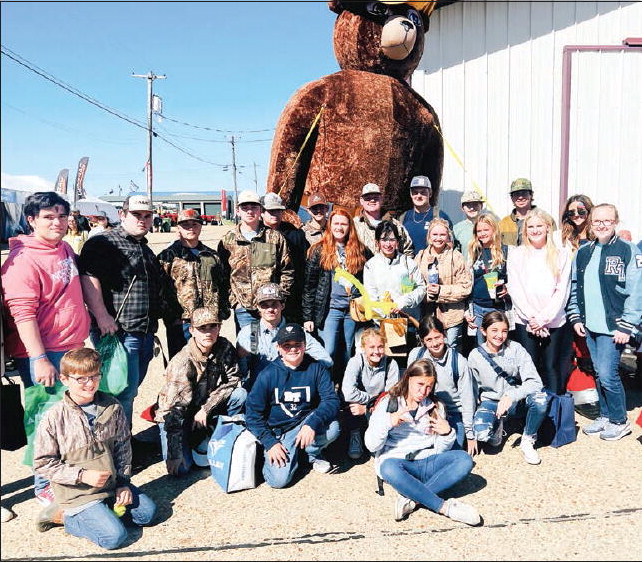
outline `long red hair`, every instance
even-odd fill
[[[320,252],[320,265],[323,270],[333,270],[340,265],[337,258],[336,249],[336,243],[331,230],[331,224],[335,216],[341,216],[347,218],[349,225],[349,230],[345,242],[346,264],[346,270],[351,274],[355,275],[363,270],[366,261],[365,254],[365,248],[358,238],[355,228],[352,215],[346,209],[339,207],[334,208],[328,219],[326,228],[321,241],[313,246],[309,251],[309,256],[316,252]]]

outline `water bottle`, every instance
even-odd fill
[[[438,266],[435,260],[428,268],[427,277],[427,284],[439,284],[439,279]]]

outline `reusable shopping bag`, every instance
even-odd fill
[[[115,396],[121,393],[128,386],[128,362],[126,350],[123,345],[115,334],[106,334],[101,338],[96,346],[97,351],[101,357],[101,374],[102,376],[99,387],[100,390]]]
[[[21,399],[20,389],[20,385],[15,383],[7,376],[2,377],[3,382],[0,390],[1,426],[1,442],[0,446],[2,450],[14,451],[22,447],[27,444],[27,439],[24,426],[24,410]]]
[[[24,426],[27,438],[27,446],[23,461],[25,465],[33,466],[33,450],[37,426],[49,408],[61,400],[65,392],[65,388],[61,382],[57,380],[54,387],[46,387],[40,383],[26,388],[25,391]]]
[[[547,415],[538,432],[539,441],[544,445],[549,445],[555,448],[574,442],[576,439],[576,431],[574,415],[574,400],[571,394],[567,392],[562,395],[558,395],[547,390],[549,401],[549,406]]]
[[[217,424],[208,444],[208,460],[211,470],[212,478],[217,482],[224,492],[228,493],[256,487],[255,465],[257,453],[257,441],[255,437],[245,426],[245,419],[243,415],[227,416],[219,415]]]

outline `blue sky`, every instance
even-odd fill
[[[105,2],[42,2],[20,3],[1,2],[2,45],[81,92],[145,124],[147,119],[147,80],[130,76],[151,71],[168,77],[154,82],[154,92],[163,99],[163,113],[170,118],[200,126],[235,131],[231,134],[197,129],[166,121],[155,123],[155,131],[196,156],[219,165],[232,163],[229,139],[233,133],[237,139],[238,189],[255,189],[253,162],[256,166],[260,194],[264,189],[273,132],[243,133],[250,130],[273,129],[287,100],[303,84],[339,70],[333,54],[332,33],[335,16],[324,2],[263,2]],[[90,157],[84,185],[89,195],[99,196],[120,185],[125,195],[131,180],[145,190],[144,166],[147,156],[147,131],[114,117],[54,85],[3,55],[1,59],[1,167],[3,188],[20,188],[26,184],[39,189],[52,188],[60,169],[69,168],[70,192],[80,157]],[[191,158],[157,139],[153,149],[155,191],[232,190],[232,172]],[[195,137],[219,142],[205,142],[181,136]]]

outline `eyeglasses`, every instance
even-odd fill
[[[566,212],[566,217],[570,218],[577,217],[583,217],[587,216],[588,212],[585,208],[579,208],[575,210],[570,210]]]
[[[606,219],[608,220],[595,220],[591,221],[591,225],[594,227],[603,226],[612,226],[617,221],[610,219]]]
[[[370,195],[361,196],[363,200],[369,202],[379,201],[381,199],[381,195],[377,194],[372,194]]]
[[[87,384],[91,381],[99,381],[102,376],[99,372],[98,374],[91,375],[89,376],[73,377],[69,375],[67,377],[77,382],[78,384],[83,385]]]

